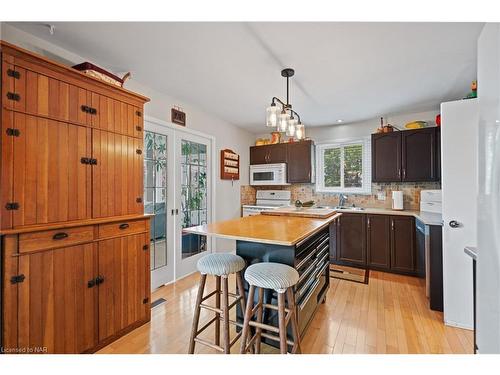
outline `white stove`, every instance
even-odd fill
[[[291,205],[291,192],[287,190],[258,190],[256,193],[256,205],[243,205],[243,209],[242,216],[251,216],[260,214],[261,211],[270,210],[280,207],[285,207]]]

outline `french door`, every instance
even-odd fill
[[[183,233],[184,228],[210,222],[212,211],[212,139],[150,121],[146,121],[144,136],[145,149],[144,162],[144,201],[145,213],[155,214],[151,221],[150,241],[151,263],[151,285],[153,289],[196,271],[196,262],[202,255],[211,250],[211,242],[204,236]]]

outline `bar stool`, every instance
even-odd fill
[[[237,325],[239,324],[229,319],[229,313],[230,309],[240,302],[242,311],[245,311],[245,301],[243,283],[241,275],[241,271],[245,266],[245,261],[239,256],[233,254],[221,253],[219,254],[209,254],[199,259],[197,263],[197,267],[201,275],[199,283],[189,347],[189,354],[193,354],[195,349],[195,343],[199,343],[210,347],[224,353],[229,354],[231,348],[241,335],[240,331],[231,342],[229,335],[229,323]],[[215,313],[215,317],[208,322],[202,327],[198,329],[201,308],[204,308]],[[215,322],[215,343],[210,342],[198,336],[209,327]],[[203,297],[207,275],[215,276],[216,284],[216,289]],[[236,273],[236,278],[238,293],[236,294],[228,292],[228,275]],[[207,299],[215,295],[215,307],[202,303]],[[220,325],[221,321],[223,325],[223,346],[220,345]],[[229,301],[229,296],[235,299],[230,305]],[[222,307],[221,304],[221,293],[222,295]],[[221,280],[222,282],[222,293],[221,290]]]
[[[300,353],[300,340],[293,287],[299,281],[299,273],[293,268],[284,264],[276,263],[263,262],[249,266],[245,272],[245,279],[249,284],[249,289],[247,303],[244,320],[240,353],[245,354],[250,350],[254,349],[256,353],[260,353],[261,340],[262,337],[280,342],[280,350],[281,354],[286,354],[288,349],[288,345],[292,345],[292,353]],[[264,308],[272,309],[278,311],[278,327],[273,326],[262,323]],[[264,289],[271,289],[276,291],[278,295],[278,306],[264,303]],[[291,322],[293,341],[287,339],[287,326]],[[258,293],[258,304],[253,308],[255,288],[259,288]],[[255,327],[255,334],[248,340],[250,327]],[[262,329],[276,333],[280,336],[278,336],[262,331]],[[285,304],[285,292],[288,304],[288,308]],[[256,321],[251,320],[256,313]]]

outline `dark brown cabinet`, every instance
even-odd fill
[[[412,273],[416,271],[415,240],[415,223],[413,217],[401,216],[391,216],[391,270],[408,273]]]
[[[330,261],[338,264],[352,266],[360,266],[364,268],[376,269],[384,271],[417,275],[418,272],[416,262],[415,221],[412,216],[396,216],[376,214],[344,213],[330,225],[332,234],[330,241],[331,250]]]
[[[402,181],[409,181],[413,182],[426,181],[434,181],[438,179],[438,175],[437,170],[438,166],[437,139],[438,128],[423,128],[425,129],[411,130],[401,132],[402,140]]]
[[[367,220],[367,232],[366,236],[367,242],[367,266],[388,269],[390,268],[390,250],[391,242],[390,221],[390,217],[385,215],[367,215],[366,222]]]
[[[287,158],[288,162],[287,167],[287,179],[289,183],[311,183],[313,176],[313,167],[312,169],[313,161],[313,145],[312,141],[301,141],[287,144]]]
[[[366,266],[366,245],[365,241],[366,225],[365,214],[353,214],[343,213],[339,219],[337,225],[337,231],[338,235],[337,240],[337,260],[339,261],[362,266]]]
[[[280,144],[276,144],[261,146],[254,146],[250,147],[250,164],[254,165],[257,164],[266,164],[287,163],[287,144],[282,143]]]
[[[390,133],[372,134],[372,182],[396,182],[400,181],[407,182],[436,181],[440,181],[440,129],[437,127],[400,131]]]
[[[313,182],[314,174],[314,163],[313,159],[314,145],[311,140],[305,141],[259,146],[254,146],[250,147],[250,165],[266,164],[287,163],[287,183],[309,183]]]
[[[401,136],[400,132],[395,132],[391,133],[372,134],[372,182],[386,182],[401,181]]]

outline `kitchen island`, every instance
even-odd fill
[[[301,335],[304,333],[319,305],[325,300],[329,285],[329,255],[332,237],[333,221],[343,214],[337,213],[326,219],[315,219],[311,218],[259,215],[244,217],[232,220],[212,223],[184,229],[185,232],[209,236],[236,240],[236,254],[244,258],[247,266],[260,262],[276,262],[289,265],[298,270],[299,280],[294,289],[295,296],[297,303],[297,313]],[[277,315],[275,311],[265,311],[264,318],[264,323],[277,325]],[[268,289],[265,294],[265,303],[277,303],[277,293]],[[237,320],[242,322],[243,316],[239,309],[237,313]],[[248,286],[245,281],[245,288],[248,292]],[[276,344],[270,340],[268,344]]]

